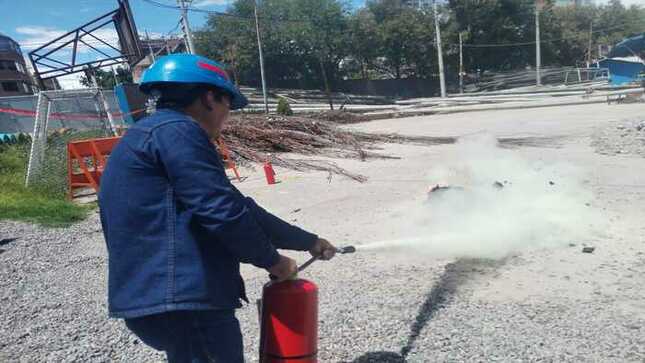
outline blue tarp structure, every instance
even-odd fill
[[[638,78],[640,73],[645,71],[645,65],[642,63],[634,62],[618,59],[612,59],[610,58],[599,61],[599,66],[603,68],[608,68],[610,76],[610,83],[614,85],[620,85],[636,81]]]
[[[598,62],[599,67],[608,68],[609,70],[611,84],[616,85],[620,85],[637,81],[641,73],[645,72],[645,33],[625,39],[614,46],[606,58]]]
[[[132,111],[128,102],[124,87],[122,84],[119,84],[114,87],[114,91],[116,99],[121,110],[124,115],[124,122],[129,125],[133,124],[134,122],[133,118],[131,114]]]
[[[632,57],[636,56],[642,59],[645,57],[645,32],[643,34],[625,39],[614,46],[610,52],[607,56],[607,58],[617,58]]]

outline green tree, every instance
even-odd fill
[[[93,70],[95,76],[98,84],[100,88],[105,89],[113,89],[117,83],[130,83],[133,81],[131,72],[125,68],[121,67],[118,67],[115,69],[116,73],[116,80],[115,78],[115,74],[110,70],[97,69]],[[80,83],[84,86],[90,88],[94,87],[92,80],[85,75],[80,76]]]
[[[590,28],[592,28],[597,14],[597,8],[593,6],[580,6],[576,7],[550,7],[544,12],[542,26],[545,32],[545,41],[542,45],[542,59],[545,64],[555,66],[564,66],[581,65],[588,57],[590,36],[593,38],[593,33],[590,34]]]
[[[349,38],[347,28],[347,14],[345,9],[339,1],[333,0],[291,0],[291,17],[301,21],[289,23],[289,32],[291,37],[304,56],[304,60],[310,70],[319,69],[318,78],[319,84],[326,91],[331,108],[333,108],[330,96],[331,84],[337,79],[340,62],[348,55]]]
[[[348,39],[350,47],[349,53],[357,64],[358,72],[362,79],[369,79],[369,69],[374,67],[376,60],[380,53],[379,46],[379,38],[377,32],[377,25],[373,13],[365,9],[361,9],[352,15],[348,21],[349,36]]]
[[[601,44],[614,45],[627,37],[636,35],[645,32],[645,7],[633,5],[627,9],[619,0],[612,0],[606,5],[600,7],[594,26],[600,31],[594,35],[595,40]]]
[[[350,12],[343,0],[262,0],[258,3],[259,23],[263,45],[266,75],[269,86],[277,84],[287,87],[328,89],[344,78],[432,78],[437,75],[433,9],[412,9],[401,0],[367,0],[365,6]],[[535,0],[449,0],[439,7],[445,69],[448,80],[457,78],[459,54],[458,33],[467,34],[464,45],[464,62],[466,71],[477,69],[499,71],[521,69],[535,66]],[[554,6],[554,0],[546,0],[546,7],[541,11],[542,65],[565,66],[582,65],[589,57],[589,48],[596,59],[598,45],[612,45],[645,29],[645,8],[636,6],[626,7],[616,0],[601,6]],[[229,7],[227,16],[211,15],[205,27],[196,33],[196,43],[201,54],[226,62],[236,83],[260,85],[260,74],[254,13],[255,0],[236,0]]]
[[[339,76],[339,64],[348,54],[349,45],[347,27],[347,12],[342,3],[336,0],[265,0],[258,3],[258,11],[267,80],[270,86],[275,80],[282,83],[293,81],[304,87],[315,86],[327,90]],[[228,12],[231,16],[225,17],[214,15],[210,17],[205,28],[197,34],[198,47],[204,55],[223,60],[229,65],[238,81],[258,85],[260,78],[258,53],[254,15],[254,2],[250,0],[238,0],[231,5]]]
[[[412,77],[430,77],[434,72],[433,67],[436,61],[436,55],[434,27],[434,14],[429,9],[421,10],[409,7],[399,0],[374,0],[367,3],[367,8],[375,20],[379,45],[378,49],[382,64],[390,75],[395,78]],[[441,35],[446,39],[452,37],[446,33]],[[449,29],[443,26],[444,31]]]
[[[525,43],[534,41],[535,36],[534,25],[534,0],[492,0],[488,1],[472,0],[449,0],[449,7],[453,12],[458,24],[458,30],[468,32],[470,36],[469,44],[466,44],[464,55],[465,63],[474,68],[485,70],[507,70],[519,68],[532,64],[529,60],[534,56],[534,48],[529,45],[491,48],[487,47],[475,47],[487,44],[514,43]]]
[[[257,53],[254,24],[248,18],[253,16],[253,1],[236,1],[229,10],[231,17],[224,17],[213,15],[209,16],[206,26],[202,29],[195,32],[195,43],[201,55],[224,62],[229,68],[236,83],[247,82],[255,78],[257,68]]]

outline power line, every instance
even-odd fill
[[[207,14],[240,19],[242,20],[255,21],[255,18],[250,16],[244,16],[227,13],[213,10],[203,9],[196,8],[191,6],[187,6],[186,8],[188,11]],[[142,0],[145,2],[161,8],[171,9],[174,10],[181,11],[181,7],[173,5],[165,4],[155,0]],[[264,20],[281,22],[285,22],[304,23],[308,20],[302,20],[283,18],[273,18],[259,17],[260,20]]]
[[[253,19],[249,17],[244,17],[232,14],[211,10],[194,8],[194,7],[189,6],[185,8],[189,11],[195,12],[206,13],[216,15],[225,16],[244,19],[249,20]],[[180,11],[182,10],[180,6],[166,4],[153,0],[142,0],[145,2],[153,5],[157,7],[163,8]]]
[[[176,25],[175,25],[173,29],[172,29],[166,33],[164,33],[168,36],[171,36],[172,34],[173,33],[178,29],[181,24],[181,20],[179,20]]]
[[[476,48],[503,47],[520,46],[524,46],[535,45],[536,43],[534,40],[529,42],[503,43],[476,44],[464,44],[463,47]],[[587,31],[587,33],[575,35],[569,37],[565,37],[553,39],[549,39],[541,40],[540,43],[545,43],[556,42],[566,40],[579,38],[583,37],[587,37],[591,33]],[[621,23],[623,24],[612,27],[606,28],[591,32],[592,34],[603,33],[612,30],[618,29],[624,27],[627,23]]]
[[[536,41],[529,41],[525,42],[499,43],[475,44],[463,44],[463,48],[484,48],[507,47],[514,47],[535,45]],[[254,18],[241,16],[212,10],[200,9],[192,7],[187,7],[187,10],[195,12],[206,13],[215,15],[241,19],[245,20],[254,21]],[[547,43],[579,38],[588,36],[589,32],[583,34],[575,35],[554,39],[549,39],[541,40],[541,43]],[[163,3],[153,0],[143,0],[143,1],[158,7],[181,11],[180,7]],[[602,33],[624,27],[628,23],[626,22],[615,26],[598,30],[594,30],[592,34]],[[48,44],[48,42],[24,42],[18,44],[24,48],[36,47]],[[275,21],[297,22],[301,23],[305,20],[299,20],[279,18],[265,18],[259,17],[259,19]],[[96,40],[89,40],[83,40],[90,45],[103,44]],[[167,32],[166,35],[170,35],[178,29],[180,22],[178,22],[173,29]],[[448,43],[443,46],[448,46],[457,47],[459,44]],[[62,41],[51,45],[59,45],[66,42]],[[108,41],[107,42],[116,47],[119,45]],[[429,43],[434,45],[434,42]]]
[[[512,47],[531,46],[536,44],[535,40],[525,42],[499,43],[477,44],[463,44],[463,47],[468,48],[485,48],[508,47]],[[217,11],[204,9],[200,9],[193,7],[187,7],[188,11],[196,12],[241,19],[246,20],[253,21],[255,18],[248,17]],[[548,43],[574,39],[588,36],[588,32],[585,34],[576,35],[554,39],[545,39],[540,41],[540,43]],[[181,8],[177,6],[162,3],[155,0],[143,0],[143,1],[159,7],[176,10],[181,10]],[[594,31],[591,33],[594,34],[601,33],[621,28],[625,26],[627,22],[626,22],[619,25]],[[307,22],[304,20],[300,20],[280,18],[259,18],[263,20],[291,22]],[[456,47],[460,45],[449,43],[443,45],[450,47]],[[430,43],[434,45],[435,41]]]

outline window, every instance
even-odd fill
[[[0,70],[17,70],[16,66],[16,62],[10,61],[0,61]]]
[[[21,73],[26,73],[24,67],[21,63],[12,61],[0,61],[0,70],[8,70],[17,71]]]
[[[2,88],[7,92],[19,92],[19,89],[18,82],[14,81],[10,81],[6,82],[2,82]]]
[[[6,38],[0,37],[0,51],[14,51],[18,53],[18,54],[22,54],[20,47],[17,43],[11,40]]]
[[[12,44],[10,40],[5,38],[0,38],[0,50],[11,50],[12,48]]]

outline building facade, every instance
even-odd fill
[[[152,39],[140,39],[140,45],[145,57],[132,67],[132,73],[134,82],[139,82],[143,72],[146,69],[153,63],[156,58],[170,54],[187,52],[187,48],[183,38],[173,37],[174,38]]]
[[[33,94],[32,81],[27,69],[20,47],[14,40],[7,36],[0,34],[0,97],[7,96],[29,95]]]

